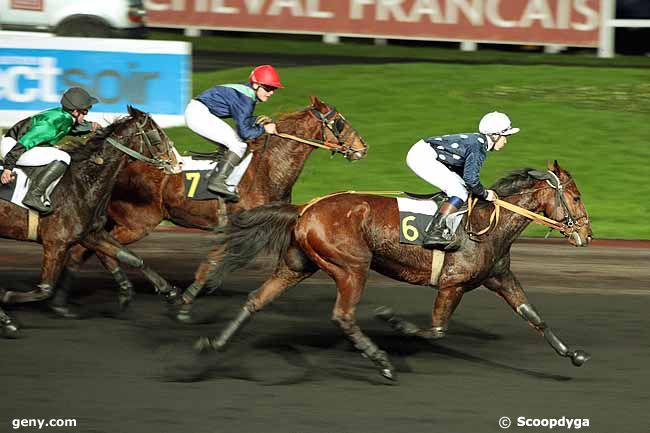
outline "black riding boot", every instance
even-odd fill
[[[38,178],[33,179],[29,189],[22,203],[28,207],[38,211],[43,214],[47,214],[52,212],[52,207],[45,204],[42,198],[49,186],[64,174],[68,166],[66,163],[57,160],[50,163],[44,170]]]
[[[210,177],[207,187],[208,190],[222,196],[229,201],[239,201],[239,195],[236,191],[232,193],[228,188],[226,181],[233,170],[239,163],[241,159],[238,155],[231,151],[226,149],[223,157],[218,163]]]
[[[434,216],[427,230],[423,239],[423,247],[428,249],[443,248],[449,244],[453,239],[453,234],[447,226],[446,221],[448,215],[458,210],[457,207],[445,201],[440,207]]]

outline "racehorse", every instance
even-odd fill
[[[258,289],[251,294],[237,317],[215,338],[201,337],[194,346],[199,350],[222,350],[233,335],[250,317],[287,289],[322,269],[336,281],[337,293],[332,318],[355,347],[374,363],[385,378],[394,379],[394,369],[387,355],[360,329],[355,320],[355,308],[361,297],[370,269],[397,280],[419,285],[431,285],[432,252],[419,246],[400,244],[397,199],[368,194],[342,193],[332,195],[306,205],[272,204],[243,212],[232,218],[230,224],[218,231],[217,248],[210,253],[209,260],[220,262],[213,272],[218,281],[221,273],[243,265],[253,258],[264,248],[279,252],[280,260],[272,276]],[[542,334],[559,355],[570,358],[577,367],[590,358],[583,350],[571,350],[554,334],[528,300],[520,283],[510,269],[510,247],[531,220],[516,213],[503,212],[497,226],[477,239],[466,235],[458,251],[446,253],[441,275],[437,283],[438,291],[432,311],[432,327],[424,330],[396,316],[386,307],[377,311],[377,315],[405,334],[433,340],[444,336],[451,316],[464,294],[482,285],[500,295],[517,313]],[[549,163],[547,172],[521,169],[497,181],[492,188],[504,201],[562,222],[562,231],[572,245],[585,246],[591,241],[592,232],[588,216],[575,180],[556,163]],[[468,219],[473,227],[485,227],[494,209],[488,204],[475,207]]]
[[[119,173],[133,157],[149,164],[157,170],[173,173],[180,171],[173,144],[165,133],[148,114],[128,106],[129,116],[120,119],[105,128],[71,153],[73,162],[53,193],[54,212],[40,218],[35,239],[30,239],[28,210],[6,201],[0,201],[0,237],[21,240],[35,240],[43,245],[43,257],[40,283],[34,291],[22,292],[0,289],[0,303],[11,303],[41,301],[51,297],[64,267],[70,248],[78,243],[87,248],[144,270],[161,293],[171,300],[177,295],[169,284],[153,271],[144,266],[142,259],[115,241],[105,230],[107,220],[106,213],[110,195]],[[6,314],[0,312],[0,327],[6,336],[15,337],[18,331],[17,327]]]
[[[277,119],[277,130],[308,139],[300,141],[279,136],[264,135],[252,142],[249,147],[253,153],[252,161],[239,185],[241,197],[238,203],[220,203],[219,199],[195,200],[188,198],[183,174],[169,175],[138,161],[131,162],[119,177],[107,211],[113,227],[109,233],[122,244],[129,244],[145,237],[165,218],[181,226],[211,230],[224,223],[228,216],[238,212],[272,202],[290,202],[293,185],[297,180],[307,159],[316,146],[341,154],[349,161],[362,159],[367,154],[367,146],[363,139],[344,117],[333,107],[312,96],[310,106],[300,111],[284,115]],[[116,262],[99,254],[99,258],[116,279],[120,288],[119,302],[124,307],[131,301],[134,287]],[[192,303],[201,290],[203,284],[195,284],[186,290],[183,299],[185,303],[180,319],[188,319]],[[83,247],[73,250],[71,266],[77,268],[85,258]],[[206,269],[200,269],[198,273],[205,273]]]

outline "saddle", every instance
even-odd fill
[[[400,243],[415,245],[422,245],[422,236],[429,226],[436,211],[447,199],[447,195],[442,192],[430,193],[425,194],[408,192],[403,192],[407,197],[397,199],[399,212],[400,224]],[[455,240],[445,247],[445,251],[454,251],[460,248],[467,238],[467,234],[461,222],[464,215],[467,211],[467,205],[466,203],[446,220],[449,227],[455,234]]]

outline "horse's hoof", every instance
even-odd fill
[[[383,320],[387,320],[391,319],[394,315],[394,311],[390,308],[386,306],[381,306],[375,309],[375,316]]]
[[[183,323],[192,323],[192,319],[191,310],[187,310],[183,308],[181,308],[175,316],[174,316],[177,321]]]
[[[125,311],[129,306],[133,300],[134,296],[133,297],[133,292],[129,291],[130,292],[120,293],[118,296],[118,303],[121,311]]]
[[[2,334],[3,338],[12,339],[20,338],[19,337],[19,329],[12,321],[2,324]]]
[[[197,352],[202,353],[206,353],[214,349],[210,338],[208,337],[201,337],[194,343],[194,348]]]
[[[65,306],[49,305],[49,309],[56,315],[59,317],[69,319],[78,319],[80,316],[72,311],[71,311],[69,307]]]
[[[571,360],[573,364],[573,365],[578,367],[583,365],[585,363],[591,359],[591,355],[590,355],[586,352],[582,350],[575,350],[571,355]]]
[[[163,297],[166,302],[170,305],[179,305],[182,303],[181,290],[173,285],[169,291],[164,293]]]
[[[387,379],[391,380],[392,381],[396,381],[397,379],[395,374],[393,370],[386,368],[382,368],[380,371],[381,375]]]

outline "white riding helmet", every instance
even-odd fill
[[[483,134],[496,134],[505,136],[514,134],[519,132],[521,129],[512,127],[510,118],[505,114],[500,112],[495,111],[484,115],[479,124],[479,132]]]

